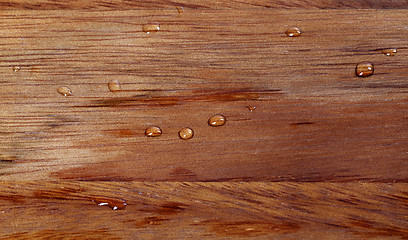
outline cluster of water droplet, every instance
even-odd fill
[[[367,77],[373,75],[374,71],[374,64],[370,62],[361,62],[356,65],[355,72],[356,76],[361,77]],[[97,201],[98,206],[108,206],[115,210],[119,209],[123,209],[127,206],[126,202],[117,200],[109,200],[104,201]],[[212,116],[208,119],[208,125],[212,127],[219,127],[225,125],[227,121],[225,116],[217,114]],[[161,128],[157,126],[150,126],[145,129],[145,137],[157,137],[162,136],[163,132]],[[194,134],[194,129],[186,127],[179,130],[178,134],[181,139],[186,140],[193,138]],[[154,23],[150,24],[146,24],[142,26],[142,31],[148,34],[157,32],[161,29],[159,23]],[[297,27],[289,27],[285,33],[287,37],[300,37],[303,33],[301,29]],[[111,92],[117,92],[122,91],[121,83],[117,80],[113,80],[108,83],[108,87]],[[57,88],[57,92],[62,95],[67,97],[73,95],[72,90],[67,86],[62,86]],[[381,52],[387,56],[393,56],[397,54],[397,49],[393,48],[387,49],[381,49]],[[178,14],[182,14],[185,11],[183,7],[177,7]],[[14,66],[13,69],[14,72],[18,72],[23,69],[19,66]],[[247,106],[248,110],[251,112],[255,111],[256,106]]]
[[[213,127],[217,127],[225,125],[226,121],[226,117],[222,115],[217,114],[209,118],[208,123],[208,125]],[[157,126],[152,126],[145,129],[145,136],[150,137],[156,137],[161,136],[163,132],[161,128]],[[193,138],[194,134],[194,132],[192,128],[186,127],[181,129],[178,133],[180,138],[184,140],[187,140]]]
[[[355,70],[356,76],[361,77],[366,77],[371,76],[374,72],[374,67],[373,63],[369,62],[362,62],[357,64]],[[226,123],[226,118],[221,115],[215,115],[208,119],[208,124],[213,127],[222,126]],[[150,137],[157,137],[162,135],[162,129],[157,126],[152,126],[145,129],[145,136]],[[186,127],[181,129],[178,133],[180,138],[186,140],[193,138],[194,132],[192,128]],[[153,24],[146,24],[142,26],[142,31],[148,34],[159,31],[161,26],[157,23]],[[297,27],[289,27],[285,33],[287,37],[300,37],[303,33],[301,29]],[[113,80],[108,83],[108,87],[111,92],[117,92],[122,91],[121,85],[118,80]],[[66,86],[57,88],[57,92],[64,96],[71,96],[72,92],[70,88]],[[397,53],[397,49],[392,48],[390,49],[381,49],[382,53],[388,56],[393,56]],[[249,111],[253,112],[257,108],[254,106],[248,106]],[[12,68],[16,72],[21,70],[21,68],[16,66]],[[184,12],[184,8],[177,8],[179,14]]]

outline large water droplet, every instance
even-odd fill
[[[145,136],[150,137],[155,137],[160,136],[162,135],[162,131],[160,127],[154,126],[146,128],[145,132]]]
[[[218,126],[223,126],[226,122],[226,118],[222,115],[216,115],[212,116],[208,121],[208,124],[211,126],[217,127]]]
[[[191,139],[194,135],[194,131],[190,128],[184,128],[180,130],[179,133],[180,138],[186,140]]]
[[[60,86],[57,90],[57,92],[64,96],[71,96],[72,94],[72,93],[71,89],[65,86],[61,87]]]
[[[357,63],[356,70],[356,75],[360,77],[367,77],[372,75],[374,71],[374,67],[372,63],[368,62],[363,62],[358,64]]]
[[[292,27],[288,29],[287,29],[285,33],[288,37],[299,37],[302,33],[301,29],[297,27]]]
[[[384,49],[383,48],[382,53],[388,56],[393,56],[397,54],[398,50],[394,48],[389,48],[391,49]]]
[[[156,32],[160,30],[160,28],[159,24],[146,24],[144,25],[143,26],[143,32],[147,33],[147,34]]]
[[[121,91],[122,89],[120,84],[118,80],[113,80],[109,82],[108,85],[109,90],[113,92]]]
[[[21,70],[21,67],[19,66],[14,66],[13,69],[14,72],[17,72]]]

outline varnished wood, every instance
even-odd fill
[[[401,21],[407,14],[407,10],[274,10],[189,10],[180,15],[176,9],[140,11],[46,11],[4,12],[1,16],[1,50],[3,66],[0,70],[3,76],[1,92],[2,110],[1,144],[3,165],[1,178],[5,180],[51,179],[181,181],[267,180],[334,181],[362,180],[377,181],[406,181],[408,149],[407,140],[407,67],[406,49],[408,36]],[[355,74],[356,63],[371,61],[375,67],[375,75],[359,79]],[[217,128],[208,127],[207,120],[216,113],[227,117],[227,125]],[[177,131],[186,126],[193,129],[195,137],[189,142],[180,141]],[[148,126],[160,126],[163,132],[161,138],[149,139],[143,135]],[[298,26],[304,32],[300,37],[290,38],[285,35],[286,26]],[[159,32],[147,34],[142,30],[143,24],[160,23]],[[123,92],[109,92],[108,83],[115,80],[120,81]],[[57,88],[68,86],[73,95],[65,97],[57,93]],[[391,58],[380,51],[385,48],[396,48],[400,51]],[[175,173],[181,168],[192,174],[185,175]],[[247,105],[257,106],[256,111],[248,112]],[[374,29],[371,19],[378,19]],[[20,67],[20,71],[13,71],[14,66]]]
[[[50,237],[54,239],[127,239],[142,238],[189,239],[238,238],[243,237],[253,239],[370,239],[374,238],[391,239],[406,239],[408,235],[407,184],[361,183],[184,183],[151,183],[129,182],[125,183],[103,182],[51,182],[43,181],[39,184],[27,182],[16,183],[4,182],[0,185],[0,199],[2,226],[0,239],[26,239]],[[119,202],[125,201],[128,205],[123,209],[114,211],[108,206],[98,206],[96,201]]]
[[[407,239],[408,129],[407,38],[407,1],[370,0],[364,1],[184,1],[77,1],[14,0],[0,2],[0,169],[0,212],[1,219],[0,239],[240,239]],[[367,77],[356,77],[356,64],[367,61],[374,65],[374,74]],[[226,125],[215,127],[209,126],[209,118],[217,114],[226,116]],[[146,128],[160,126],[163,135],[152,138],[145,136]],[[179,131],[187,126],[195,133],[191,139],[181,140]],[[300,28],[302,35],[288,38],[285,32],[292,27]]]

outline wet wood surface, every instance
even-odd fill
[[[208,238],[314,239],[323,235],[326,239],[407,238],[408,146],[408,54],[407,1],[205,1],[148,1],[14,1],[0,1],[0,75],[0,193],[2,224],[1,237],[10,239],[57,238],[61,239]],[[374,67],[373,74],[362,77],[355,76],[358,63],[371,63]],[[208,120],[216,113],[226,117],[225,126],[209,126]],[[145,137],[146,127],[160,126],[161,136]],[[303,33],[298,37],[288,37],[285,33],[290,27],[298,27]],[[194,131],[191,139],[181,139],[178,132],[186,127]]]

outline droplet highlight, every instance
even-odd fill
[[[247,109],[251,112],[255,111],[257,107],[255,106],[247,106]]]
[[[14,72],[17,72],[21,70],[21,67],[19,66],[14,66],[13,69]]]
[[[71,89],[65,86],[61,87],[60,86],[57,90],[57,92],[64,96],[71,96],[72,94],[72,93]]]
[[[181,139],[186,140],[191,139],[194,135],[194,131],[190,128],[184,128],[179,131],[179,135]]]
[[[111,92],[117,92],[122,90],[120,82],[117,80],[113,80],[108,83],[108,87]]]
[[[398,50],[394,48],[389,48],[391,49],[383,49],[382,52],[384,54],[387,56],[395,56],[397,54]]]
[[[221,126],[225,125],[226,121],[226,118],[222,115],[215,115],[210,118],[209,117],[208,124],[211,126],[218,127],[216,126]]]
[[[357,63],[356,70],[356,76],[361,77],[367,77],[372,75],[374,71],[374,65],[372,63],[368,62],[363,62],[358,64]]]
[[[145,136],[150,137],[157,137],[162,135],[162,131],[160,127],[154,126],[146,128],[145,132]]]
[[[111,208],[113,210],[123,210],[126,208],[127,204],[124,200],[112,199],[94,199],[96,200],[92,200],[97,203],[98,206],[107,206]]]
[[[302,33],[301,29],[297,27],[292,27],[288,29],[287,29],[285,33],[287,35],[285,36],[292,37],[299,37]]]
[[[143,25],[142,29],[144,30],[142,31],[148,34],[156,32],[160,30],[160,28],[159,24],[145,24],[146,25]]]

